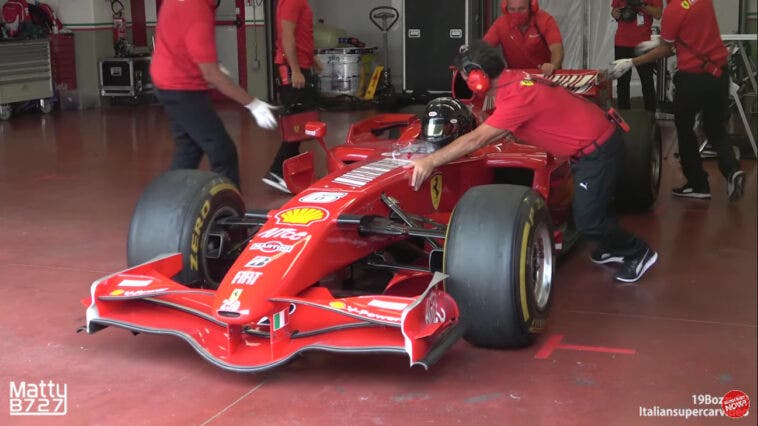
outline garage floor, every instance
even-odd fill
[[[588,262],[589,245],[580,245],[559,264],[550,327],[534,346],[521,350],[482,350],[459,341],[431,370],[409,369],[407,360],[399,356],[356,356],[310,353],[277,370],[258,375],[229,373],[210,365],[184,343],[171,337],[132,334],[112,328],[93,335],[75,332],[84,322],[84,299],[93,280],[125,267],[125,241],[131,213],[143,187],[168,166],[173,146],[164,117],[158,107],[144,106],[61,112],[45,116],[24,113],[0,124],[0,417],[0,424],[53,423],[8,415],[9,383],[49,381],[67,386],[67,417],[55,419],[67,424],[373,424],[577,424],[620,425],[681,423],[683,419],[640,417],[644,408],[718,408],[701,403],[735,389],[744,391],[758,405],[756,343],[756,161],[742,161],[747,174],[746,197],[738,203],[727,203],[724,182],[711,159],[707,164],[714,198],[709,202],[673,199],[668,191],[681,180],[668,133],[661,197],[653,212],[623,217],[623,223],[658,249],[661,259],[638,285],[620,286],[613,282],[611,271]],[[286,200],[259,182],[277,146],[277,133],[259,130],[244,110],[223,106],[222,117],[241,151],[242,189],[249,208],[275,208]],[[322,114],[330,126],[330,143],[342,140],[348,123],[371,112]],[[688,424],[756,424],[753,413],[736,423],[726,418],[690,418]]]

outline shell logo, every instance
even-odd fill
[[[344,302],[340,301],[333,301],[329,303],[329,306],[336,309],[344,309],[346,308],[346,304]]]
[[[275,216],[278,224],[286,224],[304,226],[308,226],[313,223],[321,222],[327,219],[329,215],[328,211],[322,208],[316,207],[298,207],[296,208],[291,208],[278,213]]]
[[[691,5],[689,1],[685,0],[681,3],[682,8],[686,10],[690,9]]]
[[[124,294],[125,292],[124,290],[120,289],[116,289],[110,293],[110,296],[120,296]]]
[[[534,81],[533,80],[525,79],[521,81],[521,86],[530,87],[534,85]]]

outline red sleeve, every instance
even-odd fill
[[[678,38],[681,28],[682,21],[685,14],[681,13],[683,9],[682,9],[680,3],[672,2],[666,8],[661,19],[661,38],[666,41],[672,43]]]
[[[489,29],[483,38],[484,41],[493,46],[497,46],[500,45],[500,32],[499,30],[504,18],[498,18]]]
[[[538,28],[549,46],[555,44],[562,43],[562,37],[555,18],[546,13],[537,18]]]
[[[215,41],[215,23],[211,21],[207,22],[201,22],[199,21],[190,25],[185,36],[185,40],[188,52],[193,62],[197,64],[208,63],[214,63],[218,62]]]
[[[297,24],[300,13],[302,9],[301,0],[282,0],[278,6],[277,13],[279,20],[284,20],[292,22]]]
[[[611,7],[614,8],[620,8],[624,6],[624,2],[623,4],[622,0],[612,0]]]
[[[662,7],[663,5],[663,0],[647,0],[647,2],[650,6],[655,7]]]

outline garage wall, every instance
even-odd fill
[[[112,39],[112,13],[110,9],[110,3],[103,0],[46,0],[45,3],[49,4],[66,27],[75,33],[76,64],[77,78],[77,91],[70,93],[66,103],[72,107],[88,108],[100,105],[97,65],[99,58],[113,56]],[[129,1],[124,1],[126,8],[127,21],[130,16]],[[0,5],[4,4],[5,0],[0,0]]]

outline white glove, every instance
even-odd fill
[[[626,59],[621,59],[611,62],[610,67],[606,70],[607,78],[612,80],[617,79],[623,75],[627,72],[630,71],[633,66],[632,60],[628,58]]]
[[[660,45],[660,38],[655,38],[648,41],[645,41],[639,44],[635,48],[635,55],[638,56],[656,48]]]
[[[278,108],[258,99],[255,100],[245,106],[251,113],[260,127],[267,129],[273,129],[277,127],[277,121],[272,112]]]

